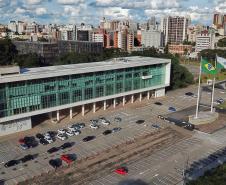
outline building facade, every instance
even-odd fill
[[[165,95],[165,87],[170,85],[170,75],[171,61],[167,59],[140,57],[129,57],[122,59],[114,59],[111,61],[92,63],[36,68],[32,68],[28,69],[22,73],[18,74],[0,76],[0,136],[32,128],[32,117],[56,112],[56,120],[60,121],[60,110],[68,110],[71,119],[73,116],[73,107],[81,106],[82,115],[85,116],[85,105],[93,104],[93,112],[95,112],[95,107],[97,102],[103,102],[105,110],[107,101],[112,101],[115,107],[118,98],[123,98],[123,106],[125,103],[125,97],[131,97],[132,103],[135,95],[140,95],[140,102],[143,94],[147,94],[148,98],[152,95],[158,97]]]
[[[141,31],[141,44],[146,47],[153,47],[158,48],[163,46],[163,34],[159,31],[152,30],[149,30],[145,31]]]
[[[206,32],[203,32],[197,35],[196,39],[196,43],[195,50],[197,52],[199,52],[205,49],[214,49],[215,47],[215,34],[213,33],[209,33],[208,31],[204,31]]]
[[[169,44],[168,47],[169,53],[182,55],[186,55],[191,53],[192,51],[192,45],[185,45],[181,44],[177,45]]]

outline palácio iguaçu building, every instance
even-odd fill
[[[95,112],[97,102],[102,102],[105,110],[107,102],[111,101],[115,108],[117,100],[121,99],[124,106],[125,100],[128,96],[133,104],[134,96],[138,95],[141,101],[143,93],[149,98],[152,96],[156,97],[165,96],[165,87],[170,85],[171,60],[167,59],[140,57],[135,56],[121,59],[114,59],[102,62],[55,66],[35,68],[30,68],[21,70],[17,67],[7,68],[0,68],[0,136],[32,128],[32,117],[39,115],[55,113],[58,122],[60,119],[60,110],[66,110],[72,119],[73,115],[73,107],[81,107],[82,116],[85,114],[85,106],[92,104],[93,108],[93,112]]]

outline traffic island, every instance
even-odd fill
[[[193,115],[189,116],[189,122],[195,125],[202,125],[212,123],[216,121],[219,117],[219,114],[216,112],[212,112],[207,111],[203,112],[199,112],[198,118],[197,119],[195,115]]]

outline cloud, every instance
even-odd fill
[[[83,3],[86,1],[82,0],[58,0],[57,2],[60,4],[67,5],[71,5],[76,4]]]
[[[10,4],[10,0],[0,0],[0,8],[7,6]]]
[[[40,8],[36,8],[35,13],[38,15],[43,15],[47,13],[47,12],[46,8],[42,7],[38,7]]]
[[[34,5],[42,3],[43,0],[26,0],[27,3],[31,5]]]

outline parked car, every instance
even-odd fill
[[[119,167],[121,168],[117,168],[114,172],[121,175],[127,175],[128,173],[128,168],[124,167]]]
[[[20,159],[21,162],[24,163],[31,160],[34,160],[34,156],[30,154],[27,155]]]
[[[19,144],[24,144],[25,143],[24,138],[20,138],[18,141]]]
[[[83,137],[83,142],[87,142],[92,140],[96,138],[95,136],[88,136],[84,138]]]
[[[57,132],[55,131],[49,131],[46,133],[50,135],[50,137],[54,138],[57,134]]]
[[[25,137],[24,138],[24,144],[25,144],[30,148],[36,147],[38,144],[38,143],[35,138],[36,137],[30,136],[29,137],[27,136]]]
[[[67,142],[60,146],[60,149],[64,149],[63,150],[67,148],[69,148],[73,146],[73,143]]]
[[[80,130],[76,130],[75,132],[74,130],[74,135],[78,135],[82,133],[81,132]]]
[[[154,124],[150,125],[154,128],[158,129],[161,128],[160,126],[156,124]]]
[[[43,145],[46,145],[50,143],[45,139],[43,138],[39,140],[39,143]]]
[[[160,102],[156,102],[153,104],[161,106],[163,104]]]
[[[78,125],[80,128],[81,129],[85,127],[85,123],[78,123]]]
[[[46,135],[44,138],[49,144],[52,143],[53,143],[53,139],[49,136]]]
[[[80,128],[79,123],[74,123],[76,124],[71,125],[75,130],[79,130]]]
[[[74,132],[70,130],[66,132],[66,135],[69,136],[74,136]]]
[[[36,136],[37,139],[41,139],[44,138],[44,135],[39,133],[37,133]]]
[[[20,147],[24,150],[25,150],[29,149],[28,145],[27,145],[23,143],[24,144],[20,144]]]
[[[97,124],[98,122],[98,120],[94,119],[90,120],[90,123],[93,124]]]
[[[62,164],[62,160],[60,159],[51,159],[49,162],[49,163],[52,167],[56,169],[57,168],[61,166]]]
[[[170,107],[169,106],[168,111],[172,112],[176,112],[176,108],[172,107]]]
[[[98,125],[94,124],[90,124],[90,128],[94,129],[98,129],[100,127]]]
[[[57,130],[59,134],[65,134],[66,133],[66,129],[59,129]]]
[[[145,120],[138,120],[137,119],[136,124],[141,124],[145,123]]]
[[[221,104],[225,102],[224,101],[222,98],[218,98],[216,101],[217,104]]]
[[[60,157],[61,160],[66,162],[67,164],[71,164],[75,159],[71,156],[73,155],[67,154],[61,155],[61,159]]]
[[[113,134],[114,133],[120,131],[122,129],[120,127],[116,127],[112,129]]]
[[[121,122],[122,120],[123,119],[119,117],[115,117],[114,120],[116,122]]]
[[[110,121],[106,120],[102,120],[101,123],[104,125],[110,125]]]
[[[15,165],[19,164],[19,161],[17,160],[11,160],[7,162],[4,164],[4,167],[8,168],[9,167],[15,166]]]
[[[67,138],[65,134],[57,134],[57,138],[61,140],[66,140]]]
[[[112,130],[105,130],[103,133],[103,135],[108,135],[112,133]]]
[[[69,131],[71,131],[72,132],[77,130],[77,128],[76,128],[72,125],[70,126],[68,126]]]
[[[58,147],[54,147],[50,148],[48,151],[47,149],[47,153],[51,154],[56,152],[60,150],[59,149]]]

